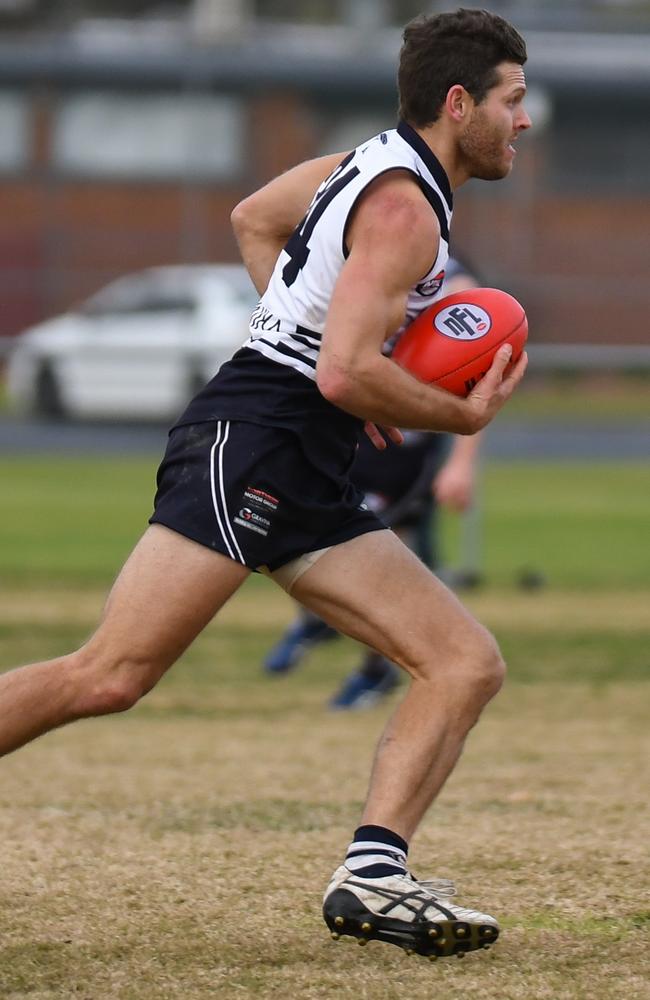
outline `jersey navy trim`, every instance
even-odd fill
[[[291,359],[303,362],[315,371],[318,351],[309,344],[305,345],[310,349],[310,354],[293,349],[286,341],[279,340],[275,342],[270,341],[265,338],[257,338],[252,346],[259,344],[264,344]],[[291,340],[300,339],[304,344],[304,339],[293,336]]]
[[[439,223],[441,236],[447,244],[449,243],[450,235],[446,214],[440,197],[436,191],[431,187],[423,176],[418,173],[417,176],[420,182],[419,186],[436,215]]]
[[[314,347],[317,351],[320,350],[320,346],[323,338],[321,337],[307,336],[306,334],[297,332],[291,335],[291,340],[297,340],[299,344],[303,344],[307,347]]]
[[[296,333],[292,335],[292,339],[299,341],[307,346],[319,349],[322,341],[322,335],[299,325],[296,325]]]
[[[450,210],[453,210],[453,196],[448,177],[440,162],[420,135],[406,121],[402,120],[398,123],[397,132],[416,152],[428,168],[443,194]]]
[[[255,341],[247,342],[246,346],[283,366],[293,368],[315,382],[316,376],[316,365],[318,354],[317,350],[309,348],[301,351],[291,348],[286,340],[279,339],[275,342],[264,338],[256,338]]]

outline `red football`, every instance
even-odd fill
[[[475,288],[458,292],[443,298],[422,312],[406,329],[392,353],[392,359],[423,381],[434,384],[458,396],[466,396],[489,368],[499,346],[507,342],[513,347],[512,363],[519,359],[527,339],[528,327],[525,311],[516,299],[501,290],[490,288]]]

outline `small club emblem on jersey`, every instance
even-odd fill
[[[415,286],[415,291],[420,295],[428,297],[435,295],[440,291],[445,275],[445,271],[442,270],[432,278]]]
[[[467,304],[459,303],[440,310],[435,317],[434,324],[438,332],[452,339],[459,340],[474,340],[479,339],[487,334],[491,327],[491,317],[485,310],[474,304]]]

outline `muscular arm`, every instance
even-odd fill
[[[382,342],[403,324],[409,289],[427,273],[436,255],[439,239],[438,219],[410,175],[392,173],[376,180],[360,203],[348,234],[349,255],[337,282],[329,311],[317,369],[317,380],[321,393],[337,406],[357,416],[380,424],[471,434],[485,426],[511,394],[525,370],[525,358],[505,380],[503,376],[511,351],[501,348],[491,369],[466,400],[421,382],[381,354]]]
[[[265,291],[279,255],[288,239],[305,214],[317,189],[323,181],[341,161],[346,154],[339,153],[304,162],[276,178],[237,205],[231,215],[231,221],[243,261],[259,294]]]
[[[339,152],[302,163],[276,178],[237,205],[231,214],[231,221],[243,261],[258,293],[262,295],[267,287],[279,255],[293,231],[304,216],[319,186],[347,154]],[[372,422],[366,421],[366,432],[377,449],[386,449],[385,439]],[[384,433],[396,443],[402,443],[401,431],[387,426]]]

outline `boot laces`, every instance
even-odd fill
[[[443,897],[447,898],[457,895],[457,890],[455,884],[451,879],[418,879],[410,873],[407,877],[414,881],[426,891],[437,897]]]

